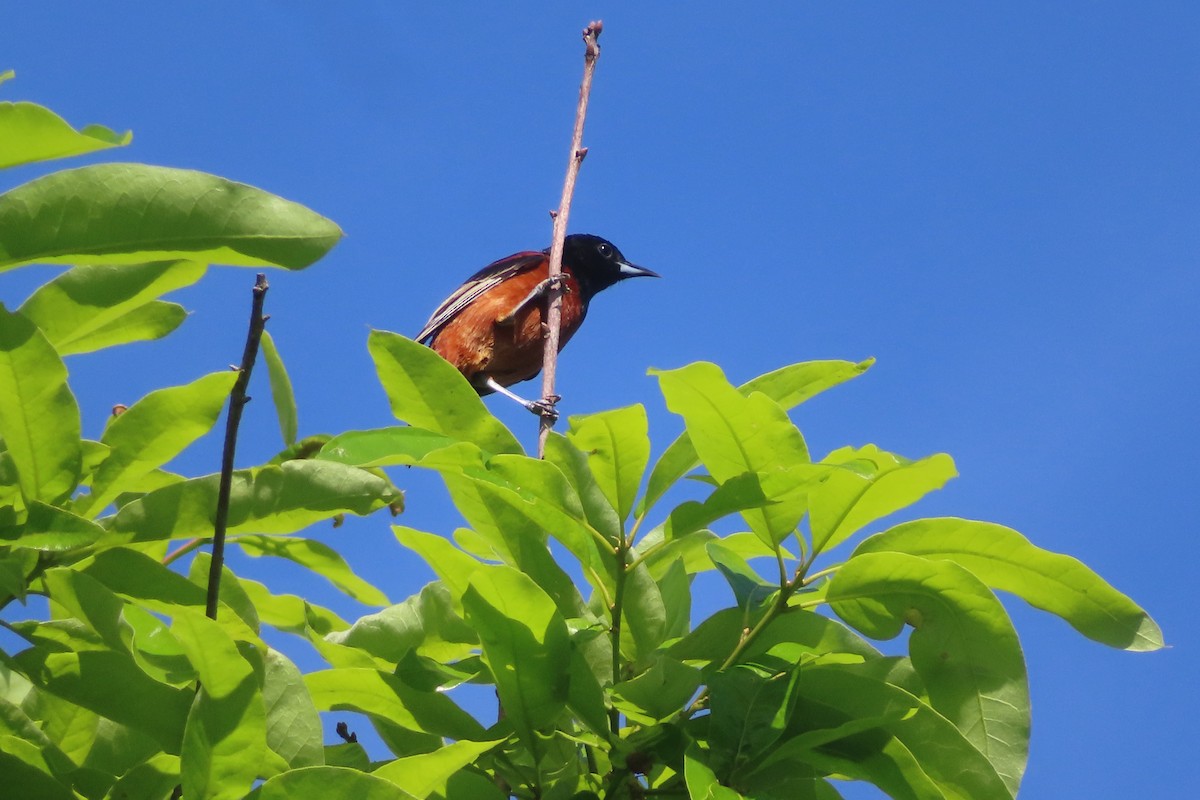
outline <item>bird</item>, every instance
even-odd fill
[[[550,248],[540,251],[522,251],[495,261],[469,278],[432,313],[415,340],[427,345],[460,371],[481,397],[496,392],[511,398],[535,414],[556,417],[553,397],[530,402],[507,387],[532,378],[541,371],[543,361],[544,323],[554,284],[549,278]],[[629,262],[615,245],[598,235],[574,234],[565,237],[559,286],[562,293],[560,351],[580,328],[594,295],[621,281],[637,277],[661,277],[657,273]]]

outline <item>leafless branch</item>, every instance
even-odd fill
[[[580,166],[588,150],[581,145],[592,81],[600,51],[597,41],[603,26],[601,21],[593,21],[583,32],[585,47],[584,68],[571,143],[568,164],[559,208],[551,214],[554,220],[549,269],[549,277],[553,282],[561,274],[562,257],[571,203]],[[546,321],[547,330],[544,342],[542,393],[543,400],[552,406],[557,400],[555,393],[556,370],[561,331],[561,287],[551,291]],[[540,418],[538,448],[539,458],[544,454],[545,444],[557,415],[544,413]],[[559,287],[560,283],[554,282],[552,287]]]

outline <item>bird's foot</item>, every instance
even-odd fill
[[[552,395],[537,401],[528,401],[524,404],[526,409],[540,417],[546,418],[552,423],[556,422],[560,416],[555,405],[561,400],[561,396],[557,395]]]

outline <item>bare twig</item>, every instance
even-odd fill
[[[561,288],[556,279],[561,275],[561,264],[570,208],[579,168],[588,150],[581,145],[592,81],[599,52],[598,39],[603,27],[601,21],[593,21],[583,32],[585,47],[585,61],[566,174],[559,208],[552,215],[554,221],[549,268],[549,277],[554,288],[551,292],[546,320],[547,330],[544,342],[542,393],[543,401],[552,405],[556,402],[555,387],[557,357],[560,344],[561,318]],[[539,457],[544,455],[545,445],[556,416],[553,412],[540,416],[538,449]]]
[[[258,273],[253,291],[253,300],[248,332],[238,377],[231,392],[227,417],[217,507],[215,512],[212,553],[207,591],[206,613],[209,618],[216,619],[218,604],[220,581],[224,559],[224,547],[238,430],[245,404],[250,400],[246,393],[267,318],[262,313],[265,295],[269,287],[265,274]]]

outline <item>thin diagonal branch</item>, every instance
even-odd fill
[[[592,81],[599,52],[598,39],[603,27],[601,21],[593,21],[583,32],[585,47],[585,62],[571,143],[568,165],[559,207],[554,216],[553,234],[550,253],[549,276],[552,282],[546,322],[547,330],[544,342],[542,394],[543,401],[553,406],[557,399],[555,393],[556,368],[561,334],[561,288],[557,280],[561,273],[561,265],[571,203],[580,166],[588,150],[581,145]],[[556,418],[556,414],[548,413],[540,416],[538,448],[539,458],[544,455],[546,441]]]
[[[262,334],[267,319],[262,312],[265,296],[269,287],[265,274],[258,273],[253,290],[253,299],[248,332],[238,377],[231,392],[227,417],[217,505],[215,513],[211,563],[207,589],[206,615],[216,620],[218,604],[220,581],[224,559],[224,549],[238,431],[244,407],[250,399],[246,393],[253,367],[256,361]]]

